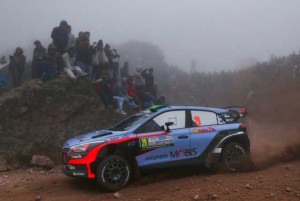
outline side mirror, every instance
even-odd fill
[[[173,122],[167,122],[165,123],[166,129],[167,134],[169,131],[170,133],[170,129],[169,126],[173,125],[175,123]]]

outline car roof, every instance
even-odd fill
[[[208,107],[192,106],[160,106],[156,108],[155,107],[155,112],[160,112],[174,110],[196,110],[211,111],[218,114],[223,113],[229,112],[228,111],[227,109],[215,108]]]

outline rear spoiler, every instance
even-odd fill
[[[229,110],[228,114],[229,114],[233,117],[235,121],[239,119],[239,118],[243,118],[247,115],[248,111],[247,113],[247,108],[242,106],[231,106],[233,107],[229,107],[223,108]]]

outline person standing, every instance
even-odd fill
[[[40,66],[43,59],[46,54],[46,48],[43,47],[40,41],[36,40],[34,43],[35,47],[33,53],[32,63],[31,76],[33,79],[41,76],[41,68]]]
[[[145,86],[145,82],[143,77],[142,75],[143,71],[142,67],[138,67],[137,66],[136,71],[134,74],[134,84],[137,92],[140,97],[141,95],[144,91]]]
[[[99,79],[101,74],[103,71],[105,66],[108,62],[108,60],[104,51],[103,46],[103,41],[101,40],[99,40],[95,48],[95,51],[93,59],[93,69],[94,67],[93,74],[93,78],[95,78],[95,80]]]
[[[112,52],[112,66],[113,76],[114,80],[118,80],[119,76],[119,62],[120,56],[117,51],[118,50],[114,49],[110,52]]]
[[[143,77],[145,81],[145,91],[151,93],[155,98],[157,93],[156,90],[154,83],[153,68],[149,68],[144,74],[143,72]]]
[[[112,78],[112,59],[113,61],[112,53],[110,47],[110,45],[109,44],[105,44],[104,49],[105,54],[108,60],[108,63],[106,65],[106,70],[109,75],[110,78]]]
[[[67,25],[68,40],[68,41],[65,51],[66,52],[70,49],[68,48],[75,47],[75,36],[72,32],[71,34],[72,28],[70,25]]]
[[[25,67],[26,62],[26,58],[23,54],[23,50],[19,47],[18,48],[17,47],[13,56],[10,56],[9,70],[11,74],[13,83],[14,88],[15,87],[17,87],[21,85],[22,78]]]
[[[129,75],[129,63],[126,61],[123,66],[120,70],[120,73],[121,79],[125,78],[123,79],[128,79]]]
[[[67,26],[68,26],[67,22],[63,20],[64,21],[61,21],[59,26],[54,28],[51,34],[51,38],[53,39],[53,43],[55,46],[57,50],[60,54],[64,54],[66,51],[66,47],[68,44],[68,35]]]
[[[89,74],[90,74],[90,79],[92,79],[92,74],[93,52],[94,52],[93,48],[90,44],[90,42],[87,36],[84,36],[81,42],[78,47],[78,51],[76,57],[77,55],[76,61],[76,65],[78,65],[81,69],[83,71]]]

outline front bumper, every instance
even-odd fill
[[[63,171],[66,175],[74,177],[78,177],[94,179],[96,175],[94,169],[93,170],[93,165],[97,158],[99,151],[106,145],[101,145],[96,147],[89,152],[85,154],[81,154],[82,157],[74,158],[74,155],[78,156],[78,154],[76,154],[72,153],[69,149],[64,149],[62,152]]]
[[[68,176],[73,177],[77,177],[88,178],[88,171],[86,165],[63,165],[63,172]]]

